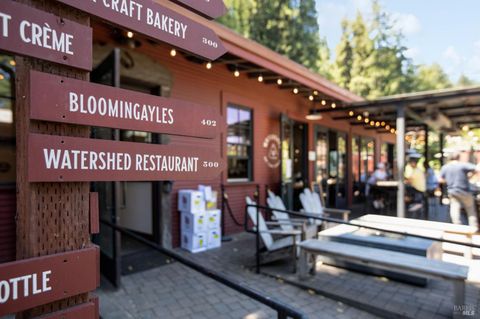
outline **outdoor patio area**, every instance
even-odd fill
[[[231,242],[226,242],[221,248],[197,254],[192,254],[179,250],[184,255],[205,266],[219,271],[250,287],[276,298],[280,301],[302,310],[310,318],[451,318],[453,309],[452,295],[454,289],[448,281],[430,280],[427,287],[419,287],[389,280],[383,277],[367,275],[317,263],[317,275],[313,278],[301,281],[291,272],[292,265],[282,262],[262,267],[260,276],[254,272],[255,235],[243,233],[235,236]],[[116,291],[109,287],[104,282],[97,293],[101,298],[100,310],[103,318],[273,318],[277,316],[272,310],[177,263],[173,263],[165,266],[123,277],[123,286]],[[477,255],[476,260],[469,262],[471,269],[466,291],[466,304],[480,307],[480,278],[476,272],[480,267],[480,260]],[[449,255],[450,260],[460,261],[464,257]]]

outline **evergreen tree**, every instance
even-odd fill
[[[344,88],[349,89],[351,80],[351,72],[353,60],[353,50],[352,46],[348,20],[344,19],[342,21],[342,35],[339,43],[336,48],[336,57],[332,72],[333,80],[339,85]]]
[[[228,13],[218,19],[218,21],[231,29],[244,36],[249,38],[250,32],[250,18],[255,8],[256,4],[256,0],[224,0],[225,4],[228,9]]]

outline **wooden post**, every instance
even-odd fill
[[[397,117],[396,121],[397,129],[397,161],[398,179],[397,204],[397,217],[405,218],[405,201],[404,203],[405,195],[404,173],[405,167],[405,105],[401,104],[397,106]]]
[[[72,125],[58,124],[29,120],[29,70],[35,70],[65,76],[88,81],[90,75],[86,72],[33,58],[24,58],[16,56],[16,92],[15,115],[16,120],[17,168],[17,260],[47,255],[85,248],[91,246],[89,228],[89,183],[29,183],[27,174],[28,152],[27,144],[29,133],[36,133],[83,137],[90,137],[90,128]],[[54,1],[26,0],[17,1],[47,12],[52,13],[84,25],[89,25],[90,21],[88,16],[78,11],[64,6]],[[89,298],[88,294],[83,294],[19,313],[16,318],[29,318],[87,302]]]

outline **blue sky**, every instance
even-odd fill
[[[414,59],[415,64],[426,64],[439,63],[454,82],[462,73],[480,83],[480,0],[380,0],[381,5],[395,18],[397,27],[405,34],[405,45],[409,48],[408,55]],[[326,37],[333,54],[341,34],[340,20],[344,17],[353,18],[358,9],[367,16],[371,13],[371,0],[316,0],[321,35]]]

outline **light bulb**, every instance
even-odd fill
[[[298,88],[294,88],[293,91],[294,94],[298,94],[299,92]]]
[[[239,77],[240,75],[240,73],[237,69],[236,71],[235,69],[234,74],[235,77]]]
[[[259,75],[258,78],[258,82],[263,82],[263,80],[264,80],[262,75]]]
[[[314,100],[314,96],[312,95],[310,95],[309,98],[310,101],[313,101]]]
[[[132,37],[133,39],[134,33],[130,31],[129,31],[127,33],[127,37],[131,39]]]
[[[350,111],[349,113],[349,117],[350,115],[351,117],[354,116],[354,112],[352,111]]]
[[[280,77],[277,81],[278,86],[279,85],[282,85],[283,83],[283,81]]]
[[[358,115],[357,118],[358,121],[361,121],[362,120],[362,116],[360,115]]]
[[[336,103],[332,103],[331,106],[332,109],[335,109],[336,107]]]
[[[175,57],[177,54],[176,50],[174,49],[173,48],[170,52],[170,55],[173,57]]]
[[[211,62],[207,62],[206,65],[206,67],[209,71],[212,67],[212,63]]]
[[[324,100],[322,100],[321,103],[321,105],[325,106],[326,105],[326,101]]]

